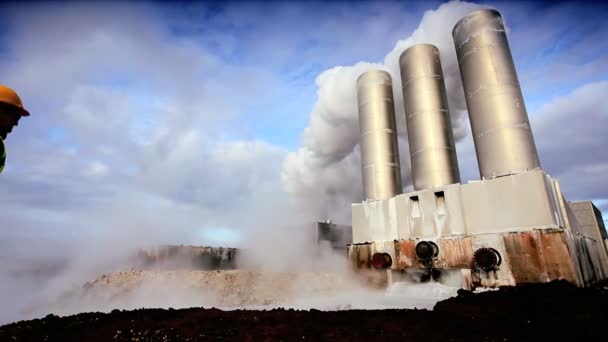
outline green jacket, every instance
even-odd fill
[[[6,158],[6,151],[4,143],[1,137],[0,138],[0,173],[1,173],[4,167]]]

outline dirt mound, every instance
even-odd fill
[[[456,295],[456,289],[436,283],[413,284],[397,283],[387,289],[365,287],[365,282],[345,274],[314,272],[274,272],[254,270],[206,271],[184,270],[177,271],[167,270],[158,270],[152,271],[132,270],[102,276],[93,282],[87,283],[82,287],[68,292],[49,306],[42,306],[31,317],[45,315],[49,312],[62,315],[91,311],[109,311],[115,309],[161,308],[214,307],[224,309],[270,309],[274,308],[313,309],[326,310],[423,308],[430,309],[440,300]]]
[[[109,311],[114,309],[161,308],[210,307],[233,308],[255,308],[296,302],[298,298],[330,296],[345,290],[354,289],[355,285],[345,277],[331,273],[307,272],[270,272],[239,270],[211,271],[181,270],[133,270],[105,275],[79,288],[71,290],[49,305],[44,306],[45,313],[52,312],[62,315],[90,311]]]
[[[42,319],[18,322],[0,327],[0,340],[35,341],[171,341],[194,340],[345,340],[392,339],[430,341],[518,341],[541,340],[599,340],[604,338],[604,325],[608,317],[608,293],[604,288],[582,289],[560,281],[554,283],[502,288],[498,290],[476,294],[461,290],[458,296],[438,303],[434,311],[420,310],[391,310],[303,311],[277,309],[268,311],[242,310],[227,311],[197,308],[175,310],[145,309],[130,311],[115,310],[108,314],[98,313],[88,313],[65,317],[50,315]]]
[[[506,320],[519,319],[514,317],[510,313],[525,309],[527,315],[552,317],[555,312],[566,312],[573,315],[584,311],[597,312],[608,309],[608,291],[604,285],[599,285],[593,288],[580,288],[561,279],[544,284],[524,284],[517,286],[508,286],[502,287],[497,291],[491,291],[475,294],[465,290],[459,290],[457,296],[440,302],[435,305],[434,311],[477,317],[493,317],[498,320]]]
[[[262,305],[284,301],[301,292],[329,291],[333,288],[346,286],[344,279],[334,274],[326,273],[281,273],[237,270],[229,271],[194,271],[188,270],[166,271],[135,271],[121,272],[101,277],[91,283],[86,283],[81,294],[92,297],[110,295],[113,299],[122,300],[137,292],[146,293],[156,290],[164,290],[175,293],[188,294],[188,301],[192,300],[191,293],[202,293],[205,299],[213,299],[215,305],[226,306]]]

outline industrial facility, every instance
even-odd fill
[[[562,194],[558,181],[547,174],[541,166],[501,15],[494,9],[474,11],[457,22],[452,32],[470,120],[480,175],[480,179],[462,185],[461,181],[439,52],[435,46],[427,44],[415,45],[404,51],[399,59],[414,190],[409,193],[402,193],[392,80],[390,74],[381,70],[368,71],[358,78],[357,85],[364,202],[352,204],[352,243],[348,247],[348,256],[355,269],[385,271],[390,282],[404,276],[436,280],[465,288],[492,287],[565,279],[580,286],[587,286],[608,277],[607,237],[600,211],[590,202],[568,202]]]

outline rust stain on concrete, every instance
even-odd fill
[[[395,250],[396,262],[394,262],[394,268],[400,269],[413,268],[417,268],[418,264],[417,259],[415,253],[415,240],[402,240],[395,242]]]
[[[544,265],[546,269],[547,276],[549,280],[560,279],[564,279],[576,284],[576,274],[571,259],[572,259],[568,248],[564,234],[560,232],[536,232],[537,235],[540,241],[540,247],[544,261]]]
[[[604,274],[602,269],[595,269],[590,256],[590,250],[598,246],[597,242],[581,237],[573,236],[575,251],[571,250],[566,232],[559,230],[536,230],[534,231],[524,231],[501,234],[504,244],[504,250],[498,247],[502,258],[502,263],[497,270],[490,272],[481,272],[473,267],[475,236],[458,236],[436,240],[439,250],[439,255],[431,261],[423,263],[416,256],[416,239],[398,240],[380,245],[372,243],[349,245],[348,250],[348,258],[356,270],[371,270],[371,257],[375,251],[391,250],[394,245],[394,257],[391,270],[417,270],[430,268],[460,270],[467,271],[462,274],[465,287],[487,286],[487,287],[528,283],[546,282],[557,279],[562,279],[579,284],[577,265],[572,260],[577,260],[582,270],[583,277],[582,284],[589,284]],[[374,279],[379,275],[374,274]]]
[[[368,268],[370,267],[370,262],[371,258],[370,251],[370,244],[361,244],[359,245],[350,245],[348,248],[348,258],[355,269]]]
[[[468,237],[462,237],[464,238],[450,239],[443,239],[438,241],[440,254],[436,263],[445,268],[467,268],[471,267],[471,261],[473,257],[473,251],[472,240]]]
[[[539,245],[535,237],[533,232],[523,232],[521,233],[515,233],[507,234],[503,236],[506,252],[506,258],[511,270],[513,277],[517,283],[544,282],[548,281],[543,265],[542,257],[539,251]]]

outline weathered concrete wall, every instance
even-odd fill
[[[565,205],[568,216],[568,222],[571,228],[570,241],[570,247],[575,256],[575,262],[579,270],[579,282],[586,284],[591,284],[604,279],[608,278],[608,254],[606,250],[604,237],[606,233],[602,226],[599,225],[595,210],[596,209],[590,201],[583,202],[567,203]],[[599,219],[601,222],[601,213]]]
[[[600,241],[608,238],[608,234],[605,229],[601,215],[601,212],[595,207],[591,201],[583,201],[581,202],[570,202],[569,204],[575,219],[577,222],[577,226],[576,231],[586,236],[594,239]]]
[[[467,184],[453,184],[435,189],[418,191],[400,195],[387,200],[358,203],[352,205],[353,235],[353,243],[361,243],[375,241],[388,241],[399,239],[433,238],[452,235],[492,233],[538,229],[555,229],[566,226],[559,205],[558,193],[551,178],[542,171],[533,171],[527,173],[519,174],[487,180],[471,182]]]
[[[608,278],[608,255],[604,241],[605,231],[599,224],[598,213],[590,202],[579,204],[565,202],[557,182],[540,170],[465,184],[455,184],[440,188],[403,194],[387,200],[353,204],[353,245],[349,247],[348,254],[352,263],[358,267],[370,268],[372,258],[375,253],[387,253],[392,259],[391,270],[416,270],[427,269],[462,270],[463,286],[496,286],[530,282],[544,282],[556,279],[565,279],[580,285],[586,285]],[[489,272],[479,270],[474,263],[474,253],[483,248],[495,250],[502,259],[502,264]],[[415,247],[421,241],[431,241],[438,247],[439,253],[430,261],[420,261],[416,254]]]
[[[553,194],[550,180],[543,171],[535,171],[516,175],[469,183],[462,186],[462,200],[464,209],[466,225],[466,232],[472,234],[527,230],[543,228],[558,228],[562,226],[557,207],[557,199]]]
[[[349,257],[352,264],[365,268],[370,268],[372,254],[381,251],[393,256],[392,270],[422,270],[426,269],[449,270],[463,270],[461,284],[465,288],[480,286],[492,287],[522,283],[539,282],[545,282],[557,279],[564,279],[577,284],[576,269],[572,266],[571,257],[567,243],[567,236],[563,230],[534,230],[534,231],[473,235],[441,238],[433,240],[439,247],[438,256],[427,262],[417,258],[415,248],[417,240],[400,240],[393,242],[393,246],[387,246],[387,243],[376,242],[368,244],[353,245],[349,250]],[[501,263],[497,268],[490,271],[480,270],[474,263],[474,252],[481,248],[493,248],[499,252],[501,257]]]

